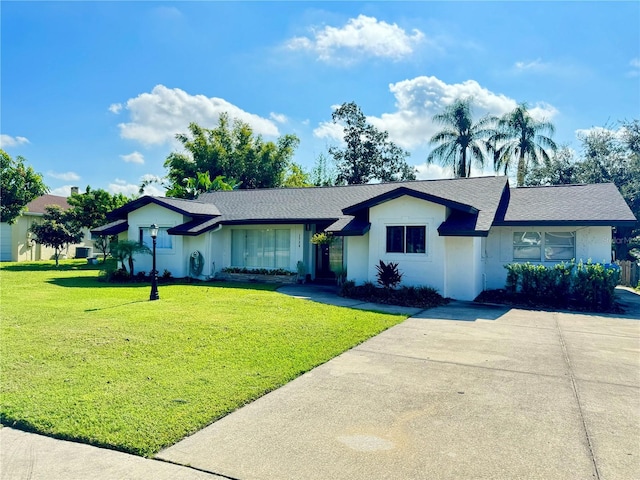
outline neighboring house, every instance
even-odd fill
[[[45,194],[35,199],[26,205],[27,210],[10,225],[4,222],[0,223],[0,261],[29,261],[48,260],[54,257],[54,249],[35,243],[29,229],[33,223],[41,224],[46,206],[57,205],[66,210],[70,207],[66,197]],[[88,229],[84,237],[83,242],[69,246],[63,253],[69,258],[76,257],[76,247],[92,246]]]
[[[161,274],[167,268],[175,277],[190,276],[190,259],[193,252],[199,251],[204,259],[203,277],[213,277],[226,267],[236,267],[296,270],[297,262],[303,262],[307,273],[313,278],[330,278],[341,269],[346,269],[348,278],[360,283],[367,281],[376,282],[376,266],[379,260],[397,262],[403,275],[402,285],[430,285],[447,297],[468,300],[475,298],[484,288],[503,288],[506,276],[504,265],[511,262],[553,263],[572,259],[611,262],[612,227],[634,225],[636,220],[614,184],[575,185],[510,189],[506,176],[309,188],[221,191],[201,194],[197,201],[144,196],[110,213],[111,224],[92,230],[95,235],[117,235],[151,245],[147,230],[153,222],[160,227],[157,243],[157,268]],[[335,240],[330,247],[311,244],[312,234],[322,231],[333,233]],[[151,256],[136,256],[137,270],[151,271]]]

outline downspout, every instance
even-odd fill
[[[207,256],[210,260],[212,257],[212,245],[213,237],[212,239],[213,234],[221,230],[223,225],[219,224],[213,229],[209,231],[209,239],[207,247]],[[215,262],[211,261],[209,265],[210,271],[209,278],[214,278],[215,274]]]

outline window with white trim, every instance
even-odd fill
[[[513,232],[513,260],[538,261],[557,261],[570,260],[575,258],[575,244],[576,232],[551,232],[529,231]]]
[[[286,269],[290,268],[290,229],[232,229],[231,262],[233,267]]]
[[[422,225],[418,226],[386,226],[386,253],[413,253],[422,254],[426,253],[426,226]]]
[[[172,236],[168,234],[168,227],[158,227],[158,233],[156,239],[156,250],[169,250],[173,249],[173,240]],[[153,243],[152,239],[149,233],[149,228],[148,227],[144,228],[139,228],[139,243],[146,246],[152,250]]]

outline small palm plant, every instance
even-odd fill
[[[377,271],[378,284],[382,285],[386,289],[392,289],[396,287],[401,281],[403,274],[399,272],[397,263],[390,262],[386,265],[381,259],[376,267]]]

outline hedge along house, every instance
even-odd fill
[[[111,223],[91,231],[96,235],[115,235],[149,244],[148,229],[153,222],[160,227],[157,243],[157,261],[160,274],[165,268],[177,277],[190,275],[190,257],[198,251],[204,260],[202,278],[212,278],[226,267],[297,270],[298,262],[302,262],[306,273],[315,279],[330,278],[339,270],[346,270],[348,278],[360,283],[377,280],[375,266],[380,260],[398,262],[404,285],[430,285],[445,296],[463,300],[473,299],[484,289],[503,287],[506,279],[505,263],[526,261],[549,264],[575,259],[611,262],[612,227],[635,225],[636,220],[614,184],[574,185],[509,189],[506,176],[309,188],[221,191],[201,194],[196,201],[144,196],[111,213]],[[311,238],[315,232],[331,232],[336,240],[329,246],[311,244]],[[138,270],[151,270],[151,256],[140,255],[136,259]]]

